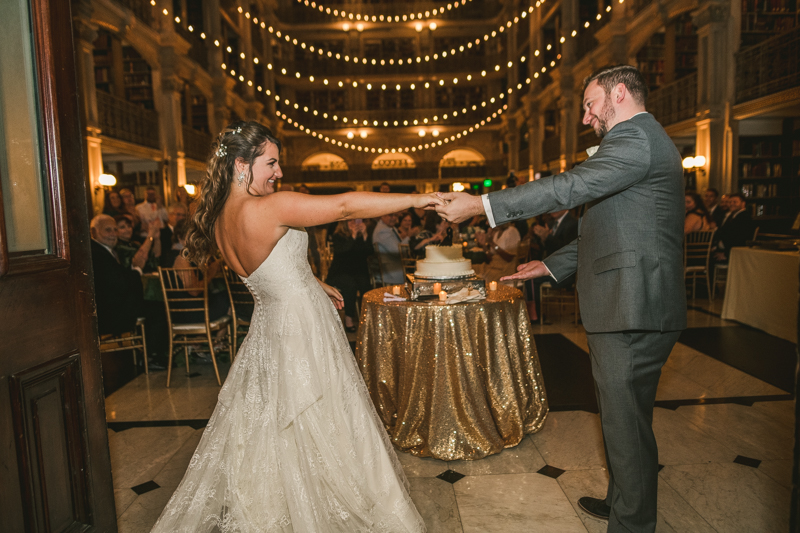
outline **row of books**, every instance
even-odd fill
[[[747,198],[770,198],[779,196],[779,188],[777,183],[765,184],[751,184],[743,184],[741,187],[741,193]]]
[[[763,162],[756,164],[746,163],[742,164],[740,176],[742,178],[777,178],[782,176],[782,165],[779,163]]]

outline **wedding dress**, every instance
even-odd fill
[[[373,406],[349,346],[338,314],[312,273],[307,260],[307,234],[301,229],[289,229],[268,257],[248,278],[243,278],[256,302],[250,328],[220,392],[217,404],[184,477],[154,527],[153,532],[309,532],[392,532],[422,532],[426,529],[408,494],[408,484],[389,438]]]

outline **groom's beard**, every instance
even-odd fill
[[[609,132],[608,123],[615,118],[615,112],[610,95],[606,94],[604,102],[604,108],[600,116],[596,117],[597,121],[597,125],[595,129],[595,133],[600,138],[602,138]]]

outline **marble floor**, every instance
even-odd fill
[[[659,444],[659,497],[658,532],[783,532],[788,526],[794,418],[794,398],[768,370],[736,368],[747,353],[730,358],[713,346],[700,351],[691,335],[676,345],[662,373],[654,418],[654,430]],[[412,496],[431,533],[550,532],[604,532],[607,524],[580,511],[575,501],[584,494],[602,498],[607,482],[599,419],[586,388],[588,358],[585,332],[567,313],[563,320],[553,315],[554,324],[533,326],[552,409],[541,432],[527,436],[520,445],[481,460],[448,462],[398,453],[410,482]],[[140,376],[106,398],[107,418],[119,532],[148,532],[180,481],[214,407],[218,390],[211,366],[192,365],[193,377],[187,377],[179,368],[174,374],[171,388],[165,389],[166,372]],[[690,328],[733,328],[727,334],[753,335],[753,331],[718,318],[719,303],[697,301],[689,312]],[[558,365],[559,357],[577,365],[573,368]],[[744,342],[732,345],[752,350],[752,343]],[[763,360],[764,352],[748,354]],[[787,347],[775,344],[777,352]]]

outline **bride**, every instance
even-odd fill
[[[336,309],[344,304],[338,291],[313,277],[307,258],[307,235],[302,228],[353,218],[371,218],[411,208],[421,208],[444,203],[437,196],[356,192],[330,196],[314,196],[290,192],[274,192],[276,179],[283,177],[279,163],[280,143],[267,128],[255,122],[235,122],[220,134],[214,144],[196,212],[192,217],[186,247],[189,260],[202,265],[219,249],[228,266],[242,278],[256,302],[249,332],[219,394],[218,402],[183,479],[155,525],[154,532],[399,532],[425,532],[425,527],[408,494],[408,484],[389,439],[373,407],[351,351]]]

